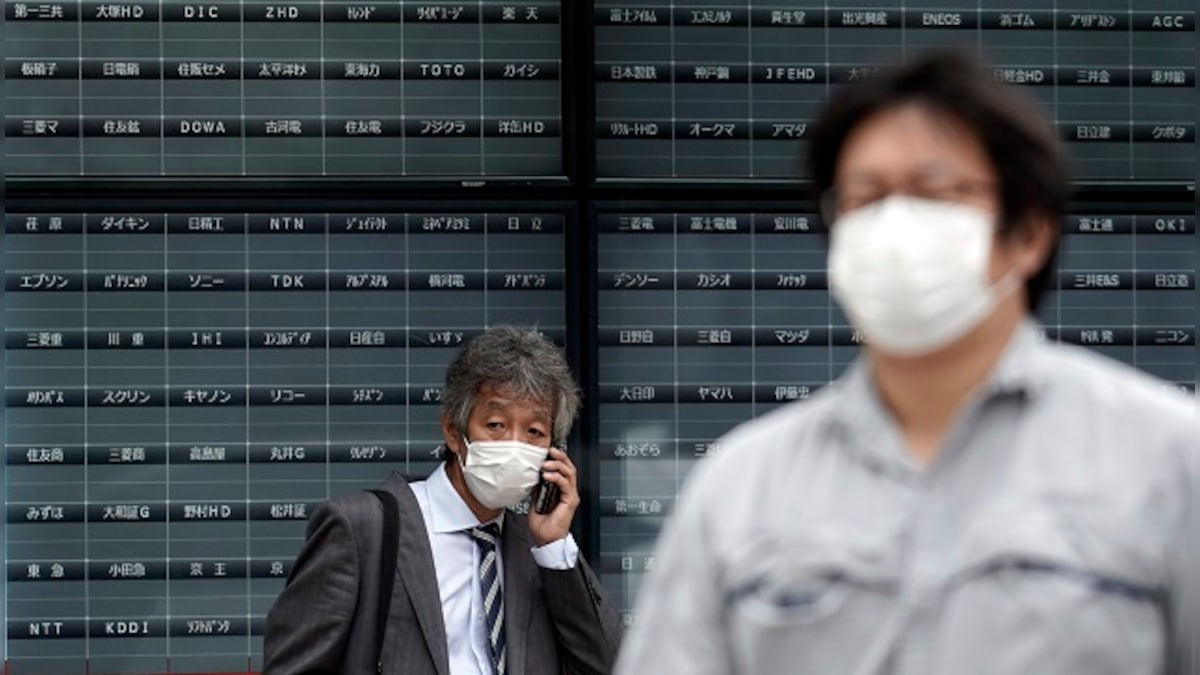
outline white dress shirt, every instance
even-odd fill
[[[467,530],[481,524],[450,482],[443,463],[427,479],[410,484],[423,515],[432,551],[443,614],[451,675],[490,675],[492,671],[478,568],[479,554],[477,545]],[[575,567],[579,555],[578,546],[569,533],[566,538],[530,550],[536,562],[541,568],[568,569]],[[498,572],[503,592],[504,562],[498,546],[497,555]],[[503,517],[498,517],[495,522],[502,526]]]

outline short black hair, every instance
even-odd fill
[[[1060,223],[1070,195],[1069,180],[1064,151],[1055,130],[1040,105],[1019,88],[1002,82],[983,66],[972,50],[942,49],[924,53],[908,63],[883,70],[836,90],[817,119],[809,147],[809,167],[813,180],[814,202],[832,188],[841,150],[847,138],[863,122],[878,113],[913,102],[962,123],[980,141],[998,177],[1000,186],[1001,232],[1008,234],[1027,223],[1030,216],[1046,216],[1054,229],[1052,248],[1042,268],[1026,282],[1026,293],[1030,311],[1035,313],[1047,288],[1054,282]]]

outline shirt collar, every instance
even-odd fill
[[[1037,365],[1045,348],[1046,337],[1044,328],[1035,320],[1030,318],[1023,321],[1018,327],[997,364],[994,368],[984,386],[984,391],[989,394],[1012,393],[1034,394],[1044,383],[1047,370]]]
[[[441,463],[426,480],[426,487],[430,510],[430,523],[434,533],[449,533],[465,531],[481,524],[460,494],[455,490],[445,470],[445,463]],[[503,519],[503,511],[493,522],[501,526]]]
[[[1046,370],[1037,366],[1045,346],[1044,328],[1034,319],[1026,319],[1017,328],[996,364],[980,389],[978,395],[987,398],[1003,394],[1034,394],[1044,381]],[[860,354],[841,380],[841,401],[835,408],[836,419],[844,426],[870,436],[877,432],[881,426],[893,424],[871,375],[870,363],[865,354]]]

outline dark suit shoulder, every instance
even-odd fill
[[[361,489],[331,497],[321,504],[340,512],[350,515],[357,515],[365,511],[377,512],[381,510],[379,499],[367,489]],[[387,490],[397,497],[402,511],[411,506],[417,506],[409,486],[410,482],[423,479],[416,477],[407,476],[399,472],[393,472],[383,481],[372,488]]]
[[[344,527],[349,530],[350,538],[364,552],[373,548],[382,524],[382,505],[378,497],[365,489],[334,496],[318,505],[313,511],[308,524],[309,535],[320,529],[328,527]],[[408,484],[410,480],[398,472],[394,472],[375,488],[390,491],[397,499],[402,520],[408,520],[414,513],[419,518],[419,506]]]

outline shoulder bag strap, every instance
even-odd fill
[[[379,650],[377,661],[377,672],[382,673],[382,653],[396,571],[399,533],[399,505],[394,495],[385,489],[369,489],[381,501],[383,508],[383,529],[381,541],[381,598],[378,605],[377,628],[377,642]]]

